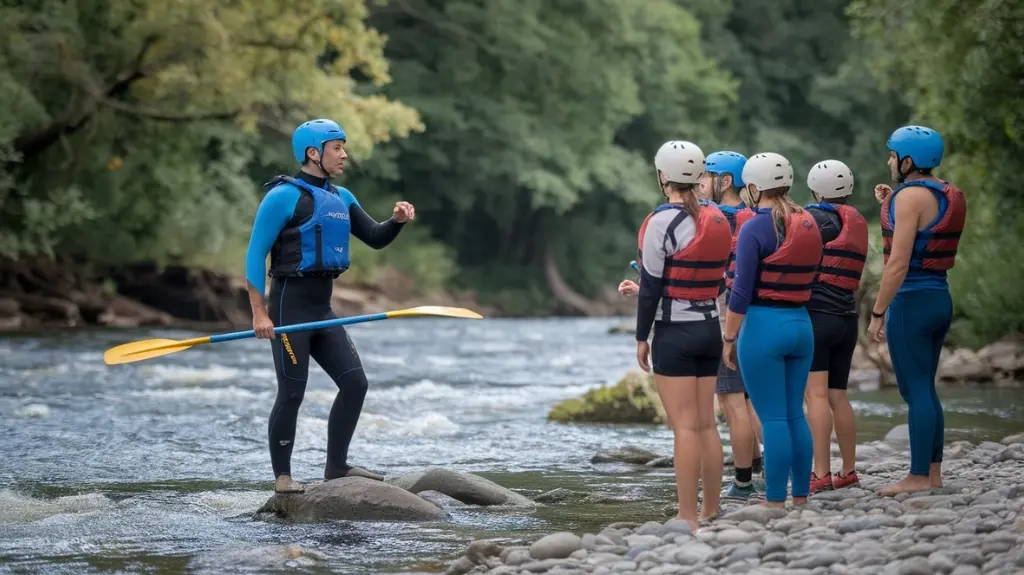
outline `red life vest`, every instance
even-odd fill
[[[819,282],[855,293],[858,289],[868,250],[868,240],[869,234],[866,220],[858,210],[850,206],[841,204],[837,205],[824,203],[815,205],[822,209],[837,213],[841,221],[841,229],[837,238],[824,245],[818,277]]]
[[[755,211],[749,208],[743,208],[736,211],[734,216],[735,224],[730,242],[730,249],[728,266],[725,276],[725,282],[727,289],[732,289],[735,273],[735,263],[736,257],[735,253],[739,232],[742,226],[756,215]]]
[[[663,297],[671,299],[693,301],[713,300],[717,298],[720,284],[728,262],[729,250],[730,227],[726,218],[714,203],[702,202],[696,221],[696,235],[684,249],[666,257],[663,278]],[[691,214],[681,204],[664,204],[647,216],[641,226],[638,235],[638,245],[642,262],[642,248],[645,231],[651,218],[660,211],[667,209],[677,209],[683,212],[680,222]]]
[[[905,182],[887,196],[881,207],[881,226],[883,242],[883,257],[884,263],[888,262],[891,251],[895,217],[893,204],[896,194],[903,189],[912,186],[926,187],[946,200],[946,207],[939,220],[927,230],[917,231],[910,264],[911,269],[935,271],[944,271],[954,267],[961,235],[964,229],[967,211],[967,204],[965,196],[956,186],[944,181],[917,180]],[[922,247],[919,240],[926,240]]]
[[[755,285],[757,299],[801,303],[807,302],[811,295],[811,290],[822,254],[822,244],[820,232],[812,216],[805,210],[798,213],[792,213],[786,219],[784,240],[776,251],[762,260]]]

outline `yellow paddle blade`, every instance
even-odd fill
[[[188,349],[196,345],[210,342],[210,336],[185,340],[153,339],[132,342],[116,346],[107,350],[104,354],[104,360],[107,365],[111,365],[135,362],[171,354]]]
[[[439,306],[421,306],[413,308],[388,312],[386,314],[388,318],[410,317],[421,316],[435,316],[459,318],[474,319],[480,319],[484,317],[478,313],[466,308],[462,308]]]

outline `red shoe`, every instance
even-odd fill
[[[859,478],[855,470],[843,476],[838,472],[834,474],[834,478],[832,482],[833,487],[836,489],[853,486],[859,483]]]
[[[826,475],[819,479],[813,471],[812,473],[810,483],[810,492],[812,495],[816,493],[833,489],[832,475]]]

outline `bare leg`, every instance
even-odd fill
[[[742,393],[718,394],[718,400],[724,412],[729,431],[733,452],[733,459],[736,468],[750,468],[756,452],[752,449],[756,442],[747,407],[747,402]]]
[[[829,477],[831,472],[830,465],[830,457],[831,435],[833,424],[827,385],[828,381],[828,371],[823,371],[809,373],[805,396],[807,411],[807,421],[812,434],[814,461],[814,473],[819,478]]]
[[[718,514],[722,486],[723,464],[723,454],[721,438],[718,432],[714,410],[716,376],[697,378],[696,382],[697,394],[697,425],[700,438],[701,476],[703,499],[700,520],[708,520]]]
[[[669,419],[674,435],[674,465],[679,509],[677,518],[688,521],[693,525],[698,525],[698,503],[697,496],[698,480],[702,472],[702,465],[700,449],[701,442],[698,427],[697,377],[671,377],[655,375],[657,388],[666,412],[673,414]]]
[[[846,390],[835,389],[829,391],[828,396],[834,420],[834,425],[842,459],[842,473],[846,475],[855,471],[856,461],[856,418]]]

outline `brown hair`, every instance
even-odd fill
[[[696,195],[697,189],[697,184],[681,184],[670,181],[669,185],[672,189],[681,195],[682,202],[687,211],[695,218],[699,212],[700,208],[699,200]]]
[[[777,239],[781,243],[785,234],[786,226],[786,221],[789,215],[794,214],[802,213],[803,209],[789,198],[787,194],[789,187],[780,187],[761,191],[761,198],[775,198],[779,201],[770,209]]]

